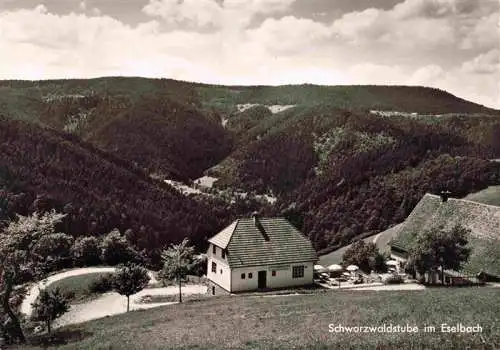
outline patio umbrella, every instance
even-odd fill
[[[331,272],[342,271],[343,269],[344,268],[340,265],[336,264],[331,264],[333,265],[330,265],[326,268]]]
[[[397,266],[399,265],[397,261],[393,260],[390,260],[386,262],[386,265],[391,266]]]
[[[324,266],[320,265],[314,265],[314,272],[323,273],[323,272],[327,272],[327,270]]]
[[[355,265],[349,265],[346,269],[346,270],[351,272],[356,271],[360,268],[359,267]]]

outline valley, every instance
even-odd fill
[[[329,252],[357,238],[374,234],[402,221],[426,192],[435,192],[447,187],[457,198],[500,183],[500,164],[486,161],[500,157],[500,112],[460,99],[438,89],[398,86],[325,86],[305,85],[269,87],[230,87],[205,85],[165,79],[125,78],[114,77],[84,80],[22,81],[0,81],[0,109],[2,128],[2,215],[10,217],[17,212],[29,214],[37,197],[44,198],[47,208],[73,208],[67,224],[76,235],[86,232],[101,235],[116,227],[123,231],[131,228],[143,248],[151,249],[176,240],[188,231],[198,247],[204,247],[203,239],[236,217],[258,210],[267,215],[285,215],[312,240],[318,252]],[[124,198],[121,205],[110,197],[111,191]],[[192,185],[204,178],[211,179],[209,186]],[[196,217],[186,226],[180,217]],[[164,238],[144,238],[157,236],[160,229]]]
[[[208,239],[237,219],[257,215],[264,217],[283,217],[309,239],[322,264],[340,263],[354,241],[372,242],[385,257],[402,224],[426,194],[449,192],[451,197],[497,205],[500,174],[500,111],[474,104],[437,89],[397,86],[324,86],[232,87],[198,84],[165,79],[115,78],[80,80],[0,81],[0,220],[3,230],[20,215],[27,216],[56,212],[65,214],[54,228],[58,258],[45,266],[45,274],[76,267],[111,265],[132,261],[153,271],[164,266],[164,249],[187,238],[201,258],[207,253]],[[421,286],[414,281],[398,286],[384,286],[382,281],[361,285],[354,295],[328,284],[326,289],[316,289],[265,298],[257,293],[239,296],[207,297],[207,281],[197,276],[198,284],[186,287],[187,302],[173,307],[177,287],[149,286],[135,296],[153,295],[149,305],[132,298],[132,309],[152,308],[76,325],[72,323],[125,312],[126,298],[110,292],[72,306],[72,310],[59,320],[63,326],[57,333],[66,342],[75,335],[79,348],[95,348],[100,338],[123,348],[141,346],[157,347],[167,339],[178,348],[197,346],[202,341],[185,330],[197,328],[214,313],[230,308],[230,322],[215,322],[209,328],[228,336],[208,338],[209,346],[266,347],[272,340],[276,346],[287,347],[292,343],[307,347],[353,344],[350,336],[327,338],[328,323],[367,320],[378,324],[385,320],[403,323],[438,322],[443,312],[474,297],[476,308],[456,309],[448,321],[475,320],[472,314],[491,325],[490,310],[494,310],[495,288],[438,290]],[[415,345],[433,349],[446,340],[450,346],[465,344],[462,336],[419,337]],[[382,335],[361,339],[359,344],[400,346],[410,340],[406,336],[395,339]],[[235,321],[240,327],[253,327],[258,332],[230,344]],[[482,242],[472,242],[485,256],[476,267],[494,260],[498,252]],[[475,345],[498,342],[498,332],[489,328],[483,338],[466,342]],[[208,271],[205,259],[191,272],[200,277]],[[19,283],[25,286],[37,277],[25,271]],[[373,294],[374,290],[391,294],[391,298]],[[289,326],[301,324],[297,332],[289,332]],[[289,334],[276,341],[272,334]],[[415,309],[426,317],[415,319]],[[134,334],[134,339],[123,338],[123,333]],[[36,297],[31,291],[24,304]],[[325,331],[310,331],[323,324]],[[345,308],[339,302],[349,302],[353,307]],[[61,284],[84,283],[79,279]]]

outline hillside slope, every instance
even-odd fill
[[[498,291],[493,288],[476,288],[444,289],[434,288],[421,291],[397,292],[329,291],[302,295],[280,296],[226,296],[191,301],[144,311],[131,312],[117,316],[104,318],[61,330],[58,336],[71,342],[60,345],[57,349],[97,349],[101,348],[138,349],[298,349],[391,349],[486,349],[500,346],[500,331],[496,322],[500,306],[498,302]],[[329,325],[349,327],[418,327],[418,332],[330,332]],[[467,327],[480,324],[483,329],[480,334],[442,332],[440,326],[445,323],[454,326],[460,323]],[[431,334],[423,332],[423,326],[433,325],[437,330]],[[22,349],[41,349],[42,345]],[[221,314],[225,317],[215,317]]]
[[[71,145],[85,144],[84,148],[122,165],[121,169],[148,175],[155,178],[170,178],[187,182],[206,173],[218,178],[214,186],[232,191],[239,189],[244,192],[271,193],[279,198],[277,206],[262,214],[285,215],[314,241],[315,248],[324,252],[349,243],[358,236],[376,233],[402,221],[426,192],[435,192],[445,188],[460,196],[500,183],[500,168],[486,159],[500,158],[500,112],[458,98],[441,90],[419,87],[387,86],[320,86],[308,85],[267,87],[263,86],[216,86],[161,79],[127,78],[112,77],[86,80],[22,81],[0,81],[0,111],[10,119],[21,119],[51,127],[67,134],[43,132],[37,141],[44,150],[43,139],[55,137],[70,140]],[[36,174],[28,174],[26,179],[37,178],[36,189],[55,194],[59,182],[50,178],[68,167],[58,160],[49,174],[35,164]],[[167,210],[164,202],[155,211],[147,206],[134,204],[130,206],[137,216],[164,215],[162,210],[181,212],[174,200]],[[83,179],[58,195],[58,200],[65,203],[78,200],[81,184],[90,181]],[[33,160],[16,160],[10,155],[7,164],[9,168],[32,166]],[[295,107],[274,113],[264,106],[287,105]],[[98,205],[103,212],[112,211],[113,199]],[[215,205],[218,218],[230,209],[220,203]],[[161,219],[153,219],[162,222],[151,231],[168,230],[169,224]],[[154,202],[149,195],[131,193],[131,197]],[[375,114],[369,110],[406,112],[401,114]],[[240,113],[241,105],[261,104]],[[106,181],[113,183],[117,174],[111,172]],[[123,187],[119,195],[124,197],[127,190]],[[31,145],[25,152],[35,152]],[[98,196],[106,197],[100,188]],[[67,173],[76,178],[81,176]]]
[[[46,129],[34,125],[0,118],[0,213],[4,217],[13,217],[15,213],[25,214],[35,210],[45,210],[53,208],[68,214],[62,228],[65,232],[75,235],[100,235],[108,232],[116,227],[123,232],[128,229],[132,230],[133,242],[140,248],[150,249],[162,247],[166,243],[178,241],[184,237],[190,237],[195,244],[203,244],[204,237],[211,232],[217,232],[226,222],[215,214],[215,209],[183,196],[168,185],[155,181],[128,162],[99,150],[73,136]]]
[[[305,84],[303,85],[268,86],[253,86],[249,87],[239,86],[217,86],[201,85],[196,88],[200,94],[202,103],[205,107],[228,111],[234,111],[238,104],[290,105],[311,106],[327,105],[336,108],[354,110],[386,110],[426,114],[465,113],[492,113],[498,115],[499,111],[482,106],[459,98],[442,90],[423,87],[370,85],[350,86],[324,86]]]
[[[184,181],[199,177],[205,169],[216,164],[231,151],[232,143],[230,135],[225,132],[218,117],[197,110],[194,98],[195,93],[191,85],[173,81],[135,78],[106,78],[102,79],[29,82],[0,82],[0,111],[8,117],[34,122],[76,135],[92,143],[101,149],[133,162],[148,173]]]
[[[469,245],[471,249],[471,254],[468,261],[463,267],[463,272],[475,275],[482,271],[495,275],[500,275],[500,207],[487,205],[466,200],[451,198],[444,204],[438,196],[426,194],[417,205],[403,225],[397,236],[391,244],[391,246],[401,250],[408,251],[419,233],[441,226],[445,229],[450,229],[457,225],[461,225],[471,230],[471,234],[469,238]]]
[[[145,98],[94,130],[86,139],[106,151],[111,152],[140,166],[148,173],[187,181],[202,176],[204,170],[219,162],[232,151],[232,139],[220,124],[210,120],[195,109],[186,107],[175,101],[163,100],[159,98]]]
[[[465,199],[472,201],[491,205],[500,206],[500,186],[491,186],[479,192],[469,194]]]
[[[460,197],[500,182],[500,164],[487,160],[500,154],[499,142],[500,118],[489,116],[462,116],[411,118],[400,116],[385,117],[361,112],[352,112],[321,106],[274,114],[246,131],[244,140],[230,156],[206,173],[220,179],[214,184],[219,187],[240,188],[248,191],[271,192],[281,197],[280,212],[286,215],[314,241],[316,249],[333,249],[344,245],[360,235],[378,232],[402,221],[426,192],[438,192],[445,187]]]
[[[35,122],[77,135],[103,149],[133,162],[150,173],[161,174],[183,180],[198,177],[202,171],[217,164],[221,159],[229,155],[233,142],[231,134],[235,133],[242,143],[262,135],[257,131],[263,128],[266,133],[275,125],[301,117],[304,108],[321,108],[363,111],[370,110],[389,110],[430,114],[460,113],[491,114],[500,115],[497,111],[463,100],[441,90],[419,87],[393,86],[323,86],[309,85],[229,87],[199,84],[163,79],[110,77],[85,80],[15,81],[0,81],[0,111],[7,117]],[[286,114],[273,115],[257,110],[237,115],[237,105],[245,103],[298,105]],[[224,118],[229,119],[227,132],[222,127],[221,122]],[[256,129],[248,136],[244,131],[249,129]]]

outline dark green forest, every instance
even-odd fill
[[[202,250],[207,239],[237,217],[259,210],[265,215],[285,215],[311,239],[318,250],[325,252],[346,244],[357,238],[381,231],[403,220],[426,192],[437,193],[445,188],[458,198],[500,182],[500,163],[489,161],[500,157],[500,112],[458,98],[441,90],[419,87],[387,86],[357,86],[329,87],[309,85],[270,87],[230,87],[195,84],[163,79],[121,78],[102,78],[90,80],[30,81],[0,81],[0,214],[3,219],[54,208],[68,214],[60,229],[74,236],[91,235],[102,236],[117,227],[121,232],[131,230],[132,243],[141,250],[152,251],[187,236]],[[216,195],[184,196],[160,180],[173,179],[188,183],[205,173],[220,178],[215,184],[219,190],[274,194],[279,199],[275,205],[264,205],[251,199],[229,201]],[[281,113],[273,114],[264,105],[296,105]],[[374,114],[371,110],[406,112],[389,116]],[[261,104],[240,113],[237,104]]]

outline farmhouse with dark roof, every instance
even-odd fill
[[[457,224],[470,229],[469,245],[471,249],[471,255],[460,271],[445,271],[449,278],[469,277],[495,280],[500,279],[500,207],[474,202],[469,200],[450,198],[430,194],[426,194],[420,201],[399,229],[399,232],[391,243],[391,252],[392,258],[405,261],[415,240],[420,233],[440,226],[446,229],[450,229]]]
[[[288,287],[313,284],[313,266],[317,260],[317,256],[310,240],[306,237],[284,218],[260,218],[255,214],[252,218],[238,219],[209,240],[207,272],[207,277],[209,281],[209,292],[213,294]]]

